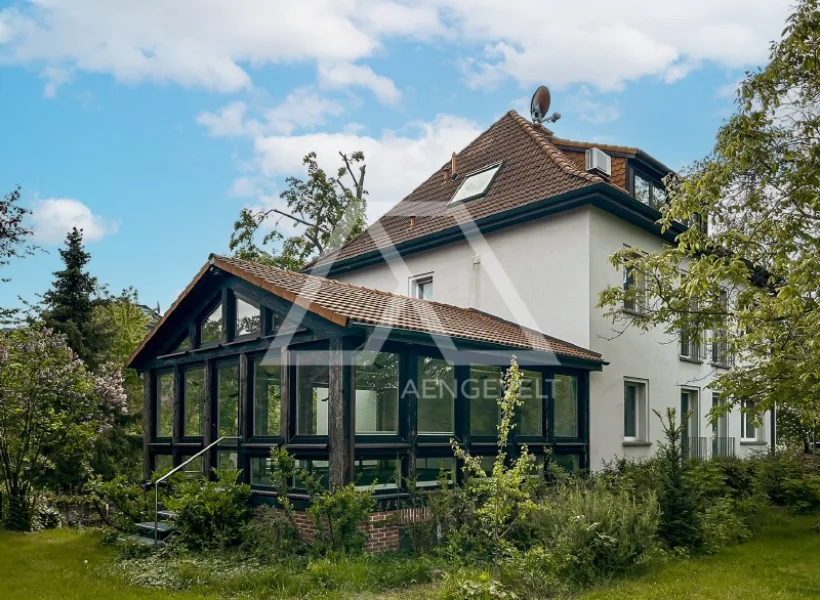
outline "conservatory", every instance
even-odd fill
[[[212,256],[138,348],[129,363],[142,374],[145,385],[144,462],[146,479],[211,447],[185,469],[198,476],[227,465],[241,470],[257,504],[275,496],[270,470],[270,449],[283,445],[297,460],[298,466],[313,470],[326,485],[374,485],[380,496],[393,499],[403,494],[403,482],[412,477],[419,486],[436,486],[441,467],[458,474],[451,447],[451,439],[491,464],[497,451],[496,436],[503,373],[515,355],[522,371],[521,405],[510,445],[511,454],[526,443],[542,470],[547,457],[570,470],[588,467],[588,375],[606,364],[599,354],[476,310],[405,297],[235,259]],[[297,478],[292,487],[297,498],[303,485]]]

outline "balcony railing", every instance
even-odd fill
[[[735,456],[735,437],[684,437],[681,443],[682,453],[685,458],[696,458],[704,460],[717,457]]]

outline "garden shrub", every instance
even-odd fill
[[[810,514],[820,512],[820,476],[810,474],[806,474],[801,476],[787,479],[783,483],[783,489],[786,505],[791,513],[799,515]]]
[[[105,481],[99,476],[91,480],[88,485],[90,499],[105,524],[118,530],[128,533],[136,531],[135,523],[149,520],[153,520],[153,506],[144,487],[130,481],[125,476],[118,476],[109,481]]]
[[[241,544],[243,530],[251,518],[251,511],[248,504],[250,496],[250,485],[237,483],[239,471],[227,469],[216,472],[216,481],[207,481],[195,480],[175,482],[173,494],[166,499],[166,507],[177,514],[175,521],[179,542],[191,549],[225,548]]]
[[[783,452],[772,455],[759,456],[749,460],[754,465],[757,488],[767,496],[770,502],[776,506],[784,506],[788,505],[787,482],[802,478],[803,470],[801,463],[793,454]]]
[[[753,534],[752,530],[742,511],[738,511],[738,502],[731,498],[726,497],[715,499],[706,506],[701,518],[703,527],[703,541],[704,549],[708,552],[715,552],[727,546],[750,539]]]

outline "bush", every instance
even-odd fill
[[[135,523],[148,520],[153,508],[146,490],[140,485],[132,482],[123,476],[118,476],[109,481],[104,481],[100,476],[91,480],[88,485],[90,499],[105,524],[118,530],[128,533],[136,531]],[[153,515],[149,518],[153,521]]]
[[[805,475],[785,480],[783,487],[785,502],[790,512],[798,515],[813,514],[820,511],[820,477],[816,475],[811,475],[807,474]]]
[[[757,488],[768,497],[769,501],[776,506],[784,506],[788,505],[787,488],[787,482],[793,480],[802,478],[803,469],[799,460],[792,454],[782,452],[774,455],[767,455],[754,458],[749,461],[754,465]]]
[[[216,472],[217,481],[206,481],[194,480],[175,483],[175,493],[166,500],[166,506],[177,514],[176,520],[178,539],[182,544],[191,549],[225,548],[241,544],[243,530],[252,517],[248,503],[250,496],[250,486],[237,483],[239,471],[226,469]]]

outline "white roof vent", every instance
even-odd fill
[[[611,177],[611,157],[599,148],[593,147],[594,148],[587,149],[585,154],[586,158],[586,170],[589,172],[603,175],[607,177]]]

